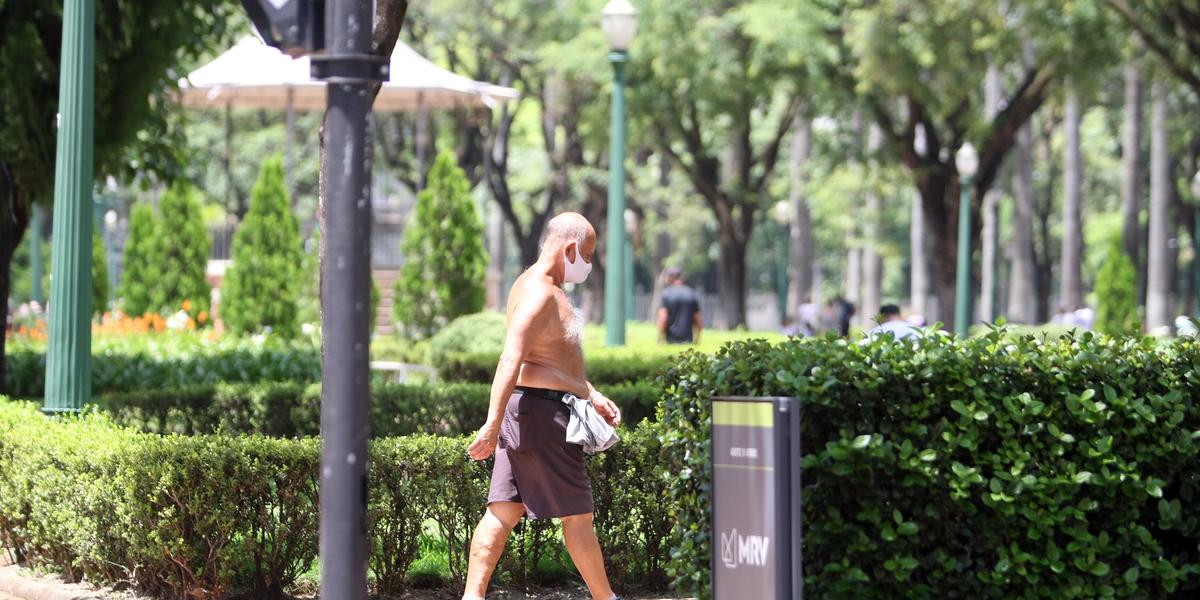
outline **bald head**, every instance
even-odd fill
[[[580,251],[587,247],[595,247],[595,231],[591,224],[582,215],[572,212],[567,212],[558,215],[551,219],[545,229],[541,246],[542,255],[549,253],[557,254],[565,246],[574,243]],[[590,257],[590,248],[586,255]]]

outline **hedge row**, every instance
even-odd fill
[[[146,389],[130,392],[113,392],[96,397],[97,405],[119,424],[159,433],[203,434],[216,432],[260,434],[275,437],[319,435],[321,385],[317,384],[269,382],[257,384],[204,384],[175,389]],[[388,437],[422,433],[446,435],[462,435],[476,431],[486,419],[490,398],[490,385],[475,383],[376,384],[372,385],[371,426],[373,437]],[[602,391],[621,407],[626,423],[634,425],[645,419],[654,419],[661,390],[652,382],[609,386]]]
[[[177,352],[149,348],[132,352],[103,352],[93,356],[92,377],[94,394],[143,390],[149,382],[159,388],[177,388],[224,383],[293,382],[311,383],[321,380],[321,360],[319,348],[299,344],[291,345],[274,344],[262,346],[247,344],[227,345],[213,350]],[[587,364],[589,380],[603,389],[619,384],[652,382],[659,372],[675,364],[675,358],[642,356],[635,350],[608,352],[604,356],[588,358]],[[41,397],[44,389],[45,353],[40,351],[18,350],[7,355],[8,366],[4,392],[13,397]],[[498,358],[498,354],[451,354],[435,365],[441,380],[451,382],[492,383]]]
[[[651,382],[662,372],[675,365],[679,361],[677,356],[639,354],[636,348],[617,352],[609,351],[600,356],[587,356],[586,363],[588,378],[598,387],[627,383]],[[500,355],[492,353],[449,354],[437,366],[440,378],[447,381],[491,383]]]
[[[223,347],[213,351],[173,352],[151,348],[136,352],[109,352],[94,354],[92,358],[92,392],[96,394],[143,389],[149,384],[159,387],[176,388],[200,384],[275,381],[315,382],[320,380],[321,360],[319,348],[277,344],[260,346],[244,344],[237,347]],[[44,392],[45,353],[25,350],[9,353],[4,392],[13,397],[41,397]]]
[[[1042,341],[998,331],[960,343],[937,333],[911,344],[880,340],[862,345],[832,339],[791,341],[777,346],[756,342],[736,343],[713,356],[692,354],[666,375],[661,427],[671,481],[666,501],[672,508],[672,573],[678,587],[707,596],[710,567],[710,397],[714,395],[793,396],[802,400],[804,570],[806,595],[822,598],[1095,598],[1112,597],[1193,598],[1200,594],[1200,420],[1200,346],[1194,339],[1163,345],[1148,339],[1115,339],[1089,334]]]
[[[279,598],[314,564],[317,554],[319,440],[315,438],[290,440],[228,435],[160,436],[118,427],[98,412],[49,424],[31,404],[0,402],[0,542],[34,565],[51,566],[100,583],[128,582],[142,592],[173,598],[243,594],[256,598]],[[433,527],[448,546],[451,578],[463,579],[470,536],[484,509],[490,465],[465,459],[468,439],[418,435],[372,441],[369,508],[372,572],[378,593],[394,594],[413,584],[411,567],[421,554],[425,527]],[[653,423],[627,434],[623,443],[588,462],[597,503],[596,523],[613,580],[619,588],[660,588],[665,584],[666,536],[671,524],[661,501],[663,477],[646,476],[661,468],[662,452]],[[513,537],[499,569],[499,579],[520,583],[538,579],[542,559],[563,560],[550,523],[527,522]]]

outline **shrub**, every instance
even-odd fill
[[[151,310],[157,312],[175,312],[182,307],[194,320],[202,313],[209,313],[211,290],[206,278],[206,269],[210,251],[211,242],[200,211],[200,194],[187,184],[179,183],[171,187],[162,197],[159,204],[160,225],[158,231],[161,241],[155,278],[151,280]]]
[[[429,174],[428,186],[419,194],[414,217],[406,229],[403,244],[405,262],[395,288],[395,321],[406,330],[410,337],[428,338],[441,326],[457,317],[482,311],[486,297],[484,282],[488,256],[483,244],[481,222],[464,173],[456,164],[452,153],[444,152],[437,159]]]
[[[161,274],[162,241],[159,234],[159,226],[150,205],[145,203],[135,203],[131,210],[128,239],[125,248],[123,268],[118,293],[122,300],[122,312],[129,315],[138,316],[157,310],[153,296]]]
[[[860,345],[832,339],[791,341],[774,347],[762,342],[735,343],[713,356],[691,353],[665,376],[660,420],[673,521],[671,573],[678,587],[708,596],[710,553],[710,399],[712,395],[793,396],[801,399],[805,589],[815,597],[1192,597],[1200,585],[1200,508],[1190,500],[1197,493],[1200,415],[1200,345],[1193,340],[1168,345],[1141,338],[1116,339],[1089,333],[1046,342],[998,331],[962,342],[934,333],[910,345],[881,340]]]
[[[252,436],[157,436],[117,427],[101,415],[91,414],[48,422],[32,405],[0,402],[0,541],[34,564],[64,569],[97,582],[131,581],[138,590],[166,597],[216,597],[226,593],[278,599],[316,559],[319,439],[281,440]],[[368,511],[372,569],[380,594],[395,594],[409,585],[408,568],[421,552],[417,543],[427,519],[448,545],[451,578],[462,580],[470,537],[486,503],[490,465],[465,459],[469,438],[413,436],[372,441]],[[610,572],[618,589],[641,588],[661,578],[666,549],[658,542],[670,522],[661,501],[663,477],[656,476],[663,451],[654,431],[629,432],[625,441],[589,464],[595,497],[604,504],[595,517],[602,544],[610,548]],[[522,572],[541,576],[533,557],[549,557],[560,545],[553,535],[530,537],[525,530],[549,530],[549,523],[522,524],[522,532],[513,536],[497,578],[512,581]]]
[[[1115,236],[1110,242],[1105,261],[1097,275],[1096,290],[1098,301],[1096,327],[1098,331],[1112,335],[1127,335],[1137,331],[1137,276],[1132,262],[1124,250],[1119,236]]]
[[[287,344],[270,338],[261,344],[249,339],[228,338],[218,343],[201,343],[197,337],[143,336],[117,342],[98,342],[93,351],[92,388],[94,394],[142,389],[150,385],[160,388],[178,388],[201,384],[275,381],[314,382],[321,378],[321,356],[318,348],[302,343]],[[14,397],[40,397],[44,391],[45,350],[16,350],[8,355],[5,388]]]
[[[92,311],[94,315],[103,315],[107,310],[109,295],[109,287],[107,263],[107,259],[101,233],[98,226],[94,226],[92,238]]]
[[[616,353],[606,353],[600,356],[588,356],[585,361],[588,379],[603,391],[606,386],[623,383],[649,382],[654,380],[658,374],[674,365],[677,359],[671,356],[645,356],[635,350]],[[483,354],[476,353],[466,354],[451,354],[435,364],[441,379],[449,381],[460,381],[490,383],[493,379],[499,356],[499,352]]]
[[[506,328],[506,319],[504,314],[496,311],[486,311],[460,317],[454,320],[432,337],[429,344],[430,358],[436,364],[448,359],[451,355],[466,353],[491,354],[498,356],[502,352]]]
[[[285,338],[291,338],[299,334],[297,301],[301,285],[301,267],[304,261],[298,225],[294,216],[285,183],[281,158],[275,155],[265,161],[251,193],[251,206],[233,239],[232,253],[233,263],[223,283],[221,316],[226,326],[235,332],[257,332],[267,328]]]
[[[277,437],[319,435],[321,385],[286,382],[270,382],[251,384],[222,383],[189,386],[175,389],[159,388],[101,394],[95,403],[119,424],[157,433],[204,434],[216,432],[259,434]],[[370,424],[373,437],[386,437],[425,433],[444,435],[462,435],[474,432],[485,422],[490,400],[490,384],[451,383],[447,384],[376,384],[372,386]],[[632,427],[645,419],[654,419],[660,390],[651,383],[612,386],[604,391],[622,410],[626,422]]]

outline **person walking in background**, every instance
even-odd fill
[[[869,330],[866,334],[867,339],[889,334],[893,336],[895,340],[904,340],[918,335],[920,329],[901,318],[900,308],[894,304],[888,304],[881,307],[877,326]]]
[[[829,301],[829,308],[836,329],[840,337],[848,337],[850,329],[850,322],[856,311],[855,305],[839,295]]]
[[[699,300],[695,291],[684,283],[681,268],[671,267],[665,271],[668,287],[662,291],[662,304],[658,314],[659,343],[664,342],[675,344],[682,343],[698,343],[703,324]]]

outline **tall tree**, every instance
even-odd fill
[[[972,214],[979,212],[983,194],[992,186],[1021,126],[1039,109],[1065,75],[1086,72],[1088,64],[1104,60],[1113,52],[1105,34],[1109,17],[1091,4],[1029,0],[1008,3],[1013,9],[1001,14],[999,0],[967,3],[911,3],[898,0],[876,1],[846,0],[835,2],[811,0],[803,5],[825,16],[814,21],[810,36],[822,36],[830,42],[826,64],[827,80],[847,93],[855,93],[883,130],[890,153],[910,169],[920,191],[927,224],[933,241],[936,289],[942,320],[955,302],[959,176],[953,160],[956,150],[970,139],[980,151],[979,169],[972,181]],[[989,63],[1017,65],[1023,33],[1041,41],[1031,64],[1021,68],[994,119],[981,117],[980,79]],[[918,124],[924,128],[927,151],[920,154],[912,147]],[[980,219],[972,218],[972,240],[979,239]]]
[[[867,326],[875,319],[882,304],[883,257],[881,253],[883,224],[883,200],[876,181],[872,181],[866,190],[863,225],[862,270],[862,296],[858,314],[860,324]],[[876,125],[872,125],[868,128],[867,141],[867,167],[869,173],[875,174],[879,172],[879,159],[878,155],[882,142],[882,134]]]
[[[1150,191],[1147,278],[1146,327],[1148,331],[1155,332],[1172,326],[1174,303],[1172,288],[1171,250],[1169,246],[1170,230],[1170,211],[1173,187],[1168,129],[1169,110],[1166,84],[1156,81],[1151,87],[1151,104]]]
[[[647,123],[646,131],[687,177],[717,221],[721,257],[717,267],[723,319],[729,327],[746,324],[747,250],[759,212],[771,204],[765,195],[778,161],[782,143],[799,112],[801,91],[795,85],[804,73],[804,54],[796,50],[785,26],[797,19],[797,10],[775,0],[740,3],[729,0],[704,0],[688,3],[665,0],[649,0],[639,14],[640,33],[635,49],[648,59],[631,61],[634,111]]]
[[[1072,311],[1083,307],[1083,288],[1082,273],[1083,251],[1082,202],[1083,166],[1080,148],[1080,130],[1082,119],[1082,109],[1078,92],[1072,86],[1066,92],[1064,115],[1063,228],[1060,270],[1060,308]]]
[[[805,187],[807,182],[806,171],[812,144],[812,134],[811,117],[806,105],[797,114],[793,135],[790,159],[790,196],[792,211],[789,231],[790,245],[788,311],[795,311],[801,303],[811,301],[813,282],[813,245],[812,218]]]
[[[124,251],[123,267],[118,292],[121,302],[121,309],[124,314],[139,317],[153,310],[153,289],[160,277],[162,244],[152,206],[148,203],[143,202],[132,205],[129,225],[129,232]]]
[[[1038,303],[1038,268],[1034,234],[1035,196],[1034,173],[1034,146],[1033,123],[1026,123],[1018,130],[1013,151],[1012,180],[1013,207],[1007,311],[1007,319],[1014,323],[1033,324],[1039,322]],[[1029,68],[1037,60],[1032,40],[1025,34],[1021,40],[1022,50],[1020,59],[1024,68]]]
[[[200,193],[184,182],[177,182],[163,195],[158,205],[159,215],[159,276],[152,286],[151,309],[160,312],[175,312],[183,308],[193,319],[210,310],[211,289],[206,279],[206,269],[211,247],[211,240],[200,213],[202,201]]]
[[[1136,38],[1132,38],[1131,45],[1133,55],[1127,59],[1124,70],[1124,88],[1122,158],[1122,244],[1125,252],[1135,267],[1140,264],[1141,256],[1140,231],[1140,217],[1142,201],[1142,149],[1143,87],[1138,48],[1141,44]]]
[[[999,244],[999,204],[1004,191],[998,186],[994,186],[984,194],[982,217],[982,233],[981,297],[978,314],[979,320],[986,322],[992,322],[998,314],[998,297],[999,275],[997,271]],[[1002,93],[1000,70],[994,65],[989,65],[984,84],[984,111],[986,119],[994,119],[999,110]]]
[[[1200,98],[1200,3],[1189,0],[1137,0],[1133,3],[1126,0],[1106,0],[1107,4],[1117,11],[1137,33],[1147,47],[1156,54],[1171,74],[1190,88],[1196,96]]]
[[[284,176],[282,158],[277,155],[267,159],[262,166],[259,179],[252,189],[249,211],[235,233],[232,246],[233,263],[225,277],[220,314],[223,321],[230,330],[241,333],[254,333],[266,329],[288,339],[299,334],[298,297],[302,280],[301,266],[304,260],[298,224],[292,212]]]
[[[132,164],[170,179],[178,175],[181,169],[176,132],[168,129],[162,105],[167,99],[163,91],[175,84],[177,70],[228,39],[230,16],[241,8],[228,0],[200,0],[127,2],[123,0],[95,0],[95,174],[117,173]],[[61,3],[38,0],[6,0],[0,7],[0,80],[5,82],[0,93],[0,169],[0,247],[0,298],[8,298],[12,254],[27,230],[33,202],[49,207],[54,174],[57,106],[62,22]],[[0,382],[4,381],[4,340],[0,338]],[[0,302],[0,322],[7,319],[7,302]]]

